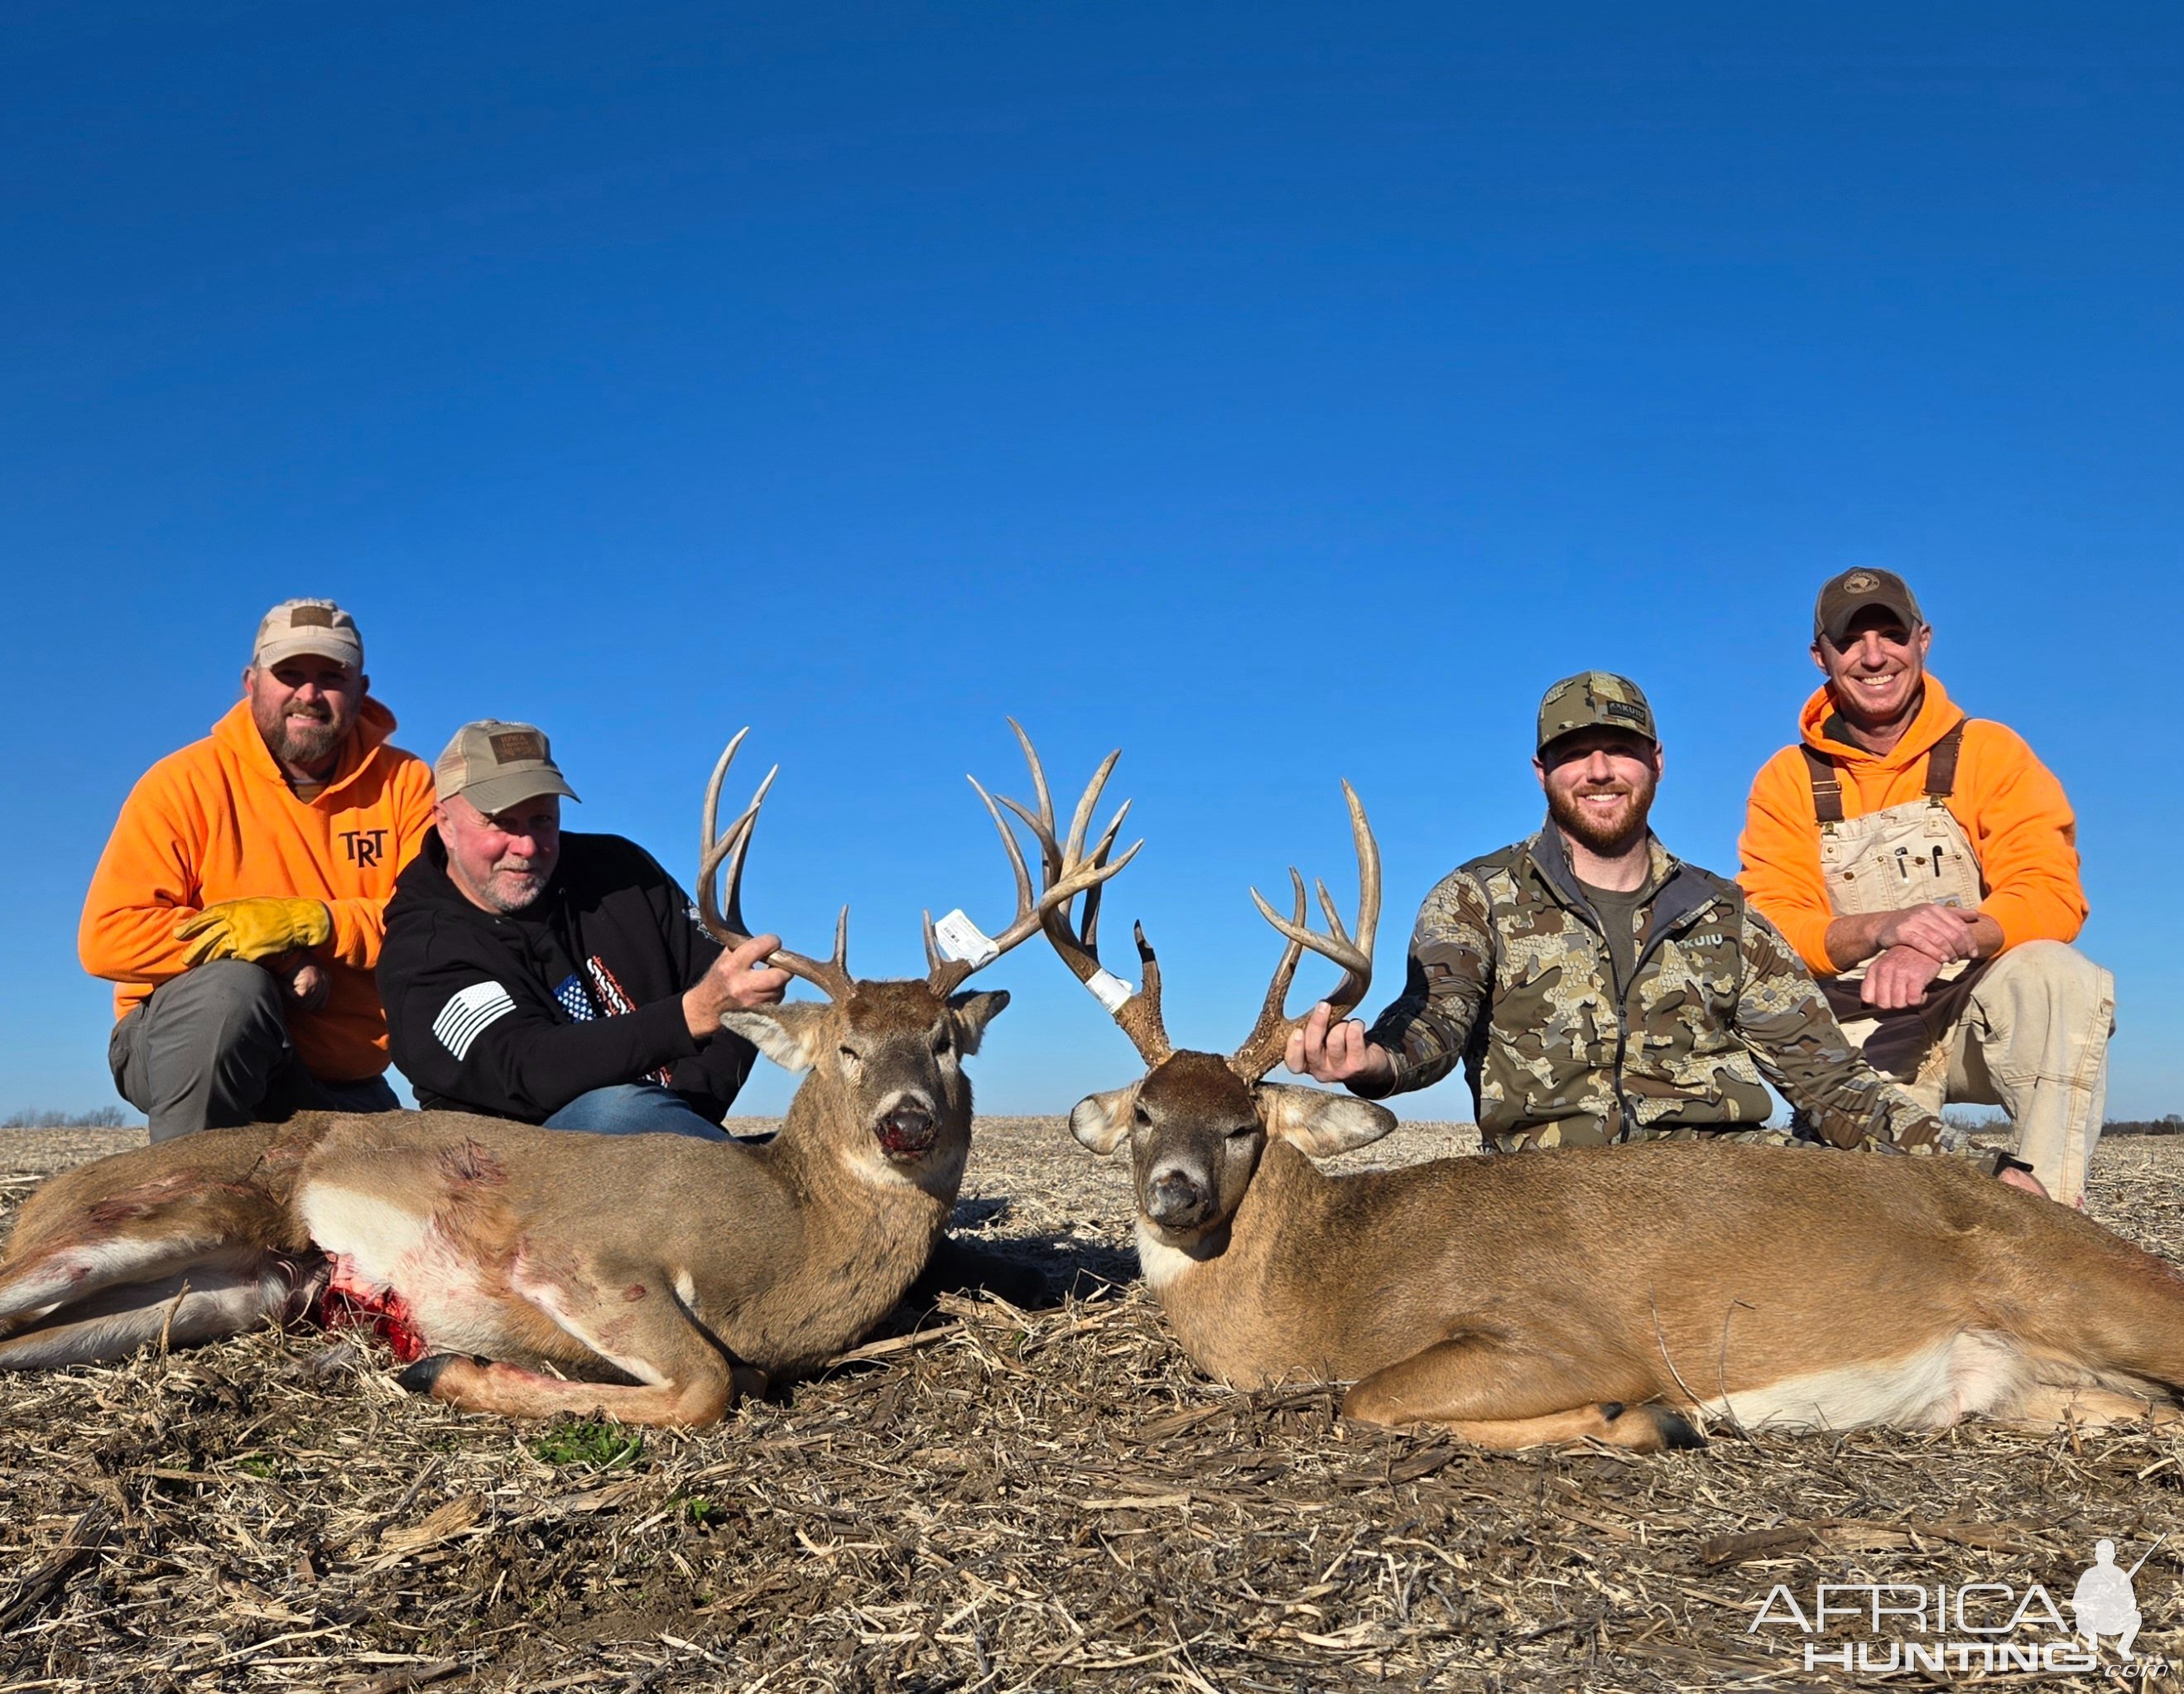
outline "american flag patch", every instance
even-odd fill
[[[479,1034],[493,1022],[515,1011],[515,1002],[504,986],[489,979],[466,988],[452,995],[433,1023],[433,1034],[459,1062],[463,1061]]]
[[[599,1016],[582,974],[573,972],[553,989],[555,1000],[574,1022],[589,1021]]]

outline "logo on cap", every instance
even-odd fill
[[[489,737],[489,743],[495,762],[504,764],[521,760],[540,760],[547,757],[543,737],[535,731],[498,733]]]
[[[1878,577],[1869,572],[1859,571],[1852,572],[1842,579],[1841,586],[1845,592],[1855,594],[1866,593],[1880,585]]]

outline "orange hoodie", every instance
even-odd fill
[[[306,1068],[324,1081],[354,1081],[380,1075],[387,1065],[386,1023],[372,975],[383,938],[383,907],[429,827],[434,795],[430,766],[387,742],[396,721],[382,705],[368,697],[331,783],[309,803],[294,797],[254,723],[248,699],[237,702],[206,738],[157,762],[126,800],[92,880],[79,931],[79,956],[90,974],[114,981],[117,1018],[184,970],[176,924],[206,906],[246,896],[291,895],[323,900],[332,913],[333,937],[319,956],[332,967],[330,995],[318,1012],[290,1012],[291,1039]]]
[[[1993,722],[1972,719],[1966,727],[1950,811],[1966,832],[1989,891],[1980,908],[1999,924],[2005,949],[2034,939],[2074,940],[2088,911],[2080,879],[2074,816],[2059,783],[2015,733]],[[1817,975],[1836,973],[1824,942],[1833,914],[1819,863],[1819,833],[1806,760],[1794,745],[1774,755],[1755,778],[1740,846],[1740,882],[1756,906],[1780,928]],[[1832,759],[1841,781],[1845,816],[1852,818],[1924,797],[1928,752],[1960,715],[1937,679],[1926,675],[1922,704],[1903,738],[1884,757],[1825,735],[1823,727],[1836,708],[1825,685],[1807,699],[1799,719],[1802,742]]]

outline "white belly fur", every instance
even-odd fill
[[[1991,1332],[1964,1330],[1897,1359],[1821,1371],[1717,1397],[1703,1405],[1708,1413],[1750,1428],[1793,1430],[1841,1429],[1869,1424],[1916,1429],[1942,1429],[1966,1416],[2005,1412],[2039,1378],[2036,1364],[2011,1338]]]

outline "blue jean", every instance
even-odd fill
[[[624,1134],[666,1133],[715,1140],[733,1139],[670,1090],[656,1084],[631,1084],[602,1087],[581,1095],[547,1118],[542,1127],[601,1134]]]

